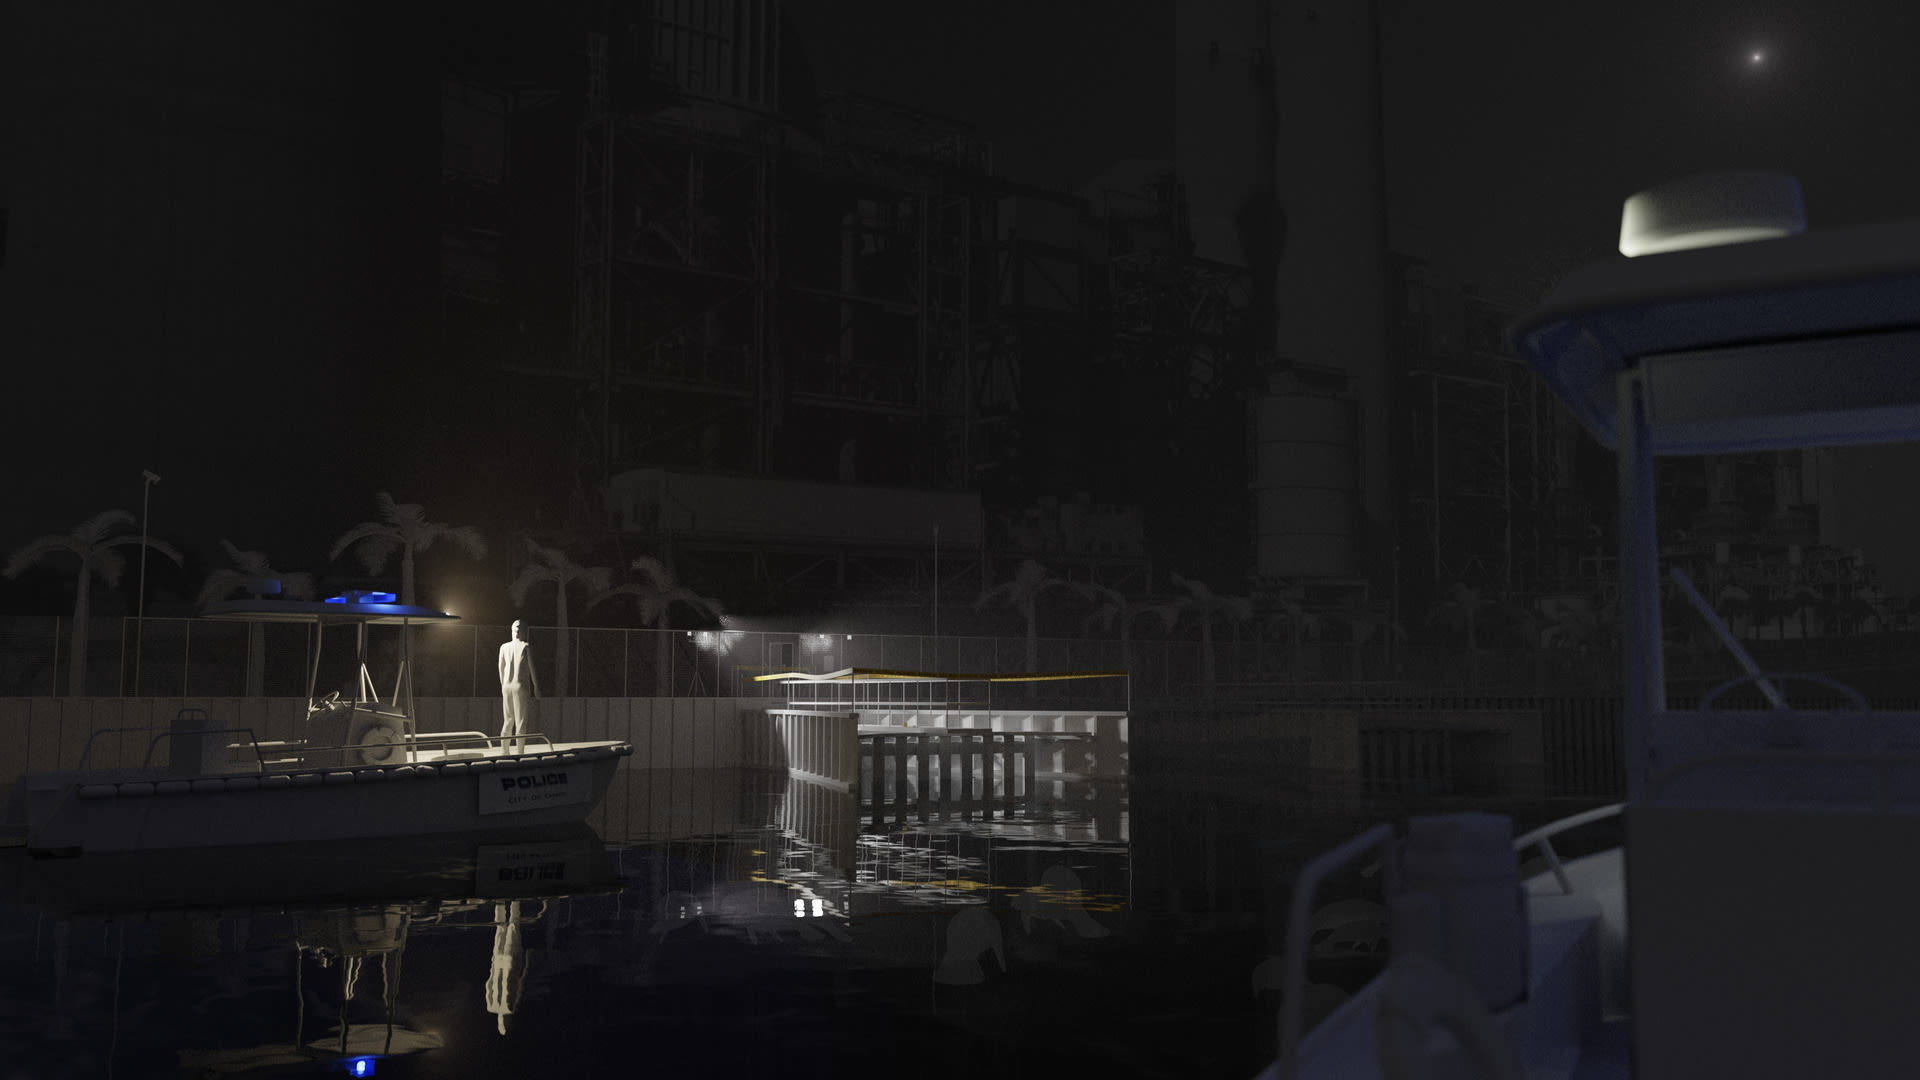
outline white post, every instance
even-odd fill
[[[1655,714],[1663,710],[1666,704],[1659,588],[1658,543],[1655,522],[1654,462],[1642,378],[1636,370],[1618,375],[1616,424],[1620,545],[1618,568],[1623,600],[1623,651],[1625,662],[1624,708],[1626,768],[1629,799],[1638,798],[1648,778],[1651,726]]]
[[[143,469],[142,529],[139,562],[136,625],[136,648],[133,685],[134,697],[138,696],[144,627],[144,571],[147,551],[149,495],[151,486],[160,482],[161,478],[149,469]]]

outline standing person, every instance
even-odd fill
[[[503,716],[502,739],[515,738],[525,733],[528,722],[532,719],[534,704],[538,697],[537,675],[530,649],[530,644],[523,635],[522,623],[516,619],[511,626],[511,639],[499,648],[498,668],[503,698]],[[504,746],[510,751],[517,750],[517,746]]]

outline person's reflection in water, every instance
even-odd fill
[[[539,916],[523,917],[520,900],[494,904],[494,938],[491,969],[486,986],[487,1010],[496,1016],[498,1031],[503,1035],[507,1033],[508,1019],[520,1002],[527,972],[521,928],[525,924],[536,920]]]
[[[950,985],[976,985],[986,980],[986,974],[980,959],[990,950],[998,960],[1000,971],[1004,974],[1007,969],[1002,929],[997,918],[983,907],[970,907],[961,910],[950,920],[946,932],[946,948],[943,960],[932,976],[934,982]]]

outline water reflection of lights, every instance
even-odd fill
[[[263,959],[290,946],[295,962],[266,964],[276,984],[272,1013],[289,1006],[297,1015],[272,1026],[285,1034],[264,1044],[171,1050],[192,1076],[249,1075],[326,1063],[335,1074],[374,1076],[388,1059],[441,1049],[447,1044],[437,1024],[416,1028],[401,1001],[403,955],[423,933],[495,930],[487,1004],[502,1024],[518,1003],[529,970],[521,930],[545,916],[550,898],[603,894],[621,881],[598,836],[585,828],[554,831],[551,839],[514,838],[493,844],[441,838],[375,848],[322,845],[248,852],[237,862],[230,850],[171,852],[161,861],[142,853],[46,861],[19,859],[0,865],[0,898],[15,903],[26,898],[54,920],[56,940],[67,940],[70,926],[104,921],[117,927],[109,959],[113,993],[117,998],[124,959],[154,956],[161,932],[143,932],[149,946],[127,951],[127,928],[184,926],[197,956],[244,947],[249,939],[271,944],[243,955]],[[521,879],[499,872],[518,864],[558,868],[553,877]],[[113,1045],[119,1046],[120,1014],[115,1011]],[[215,1001],[235,996],[225,981]],[[351,858],[354,874],[339,870]]]

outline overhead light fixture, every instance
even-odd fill
[[[1690,176],[1636,193],[1626,200],[1622,210],[1619,251],[1630,257],[1776,238],[1803,233],[1807,225],[1799,182],[1789,175],[1759,171],[1730,171]]]

